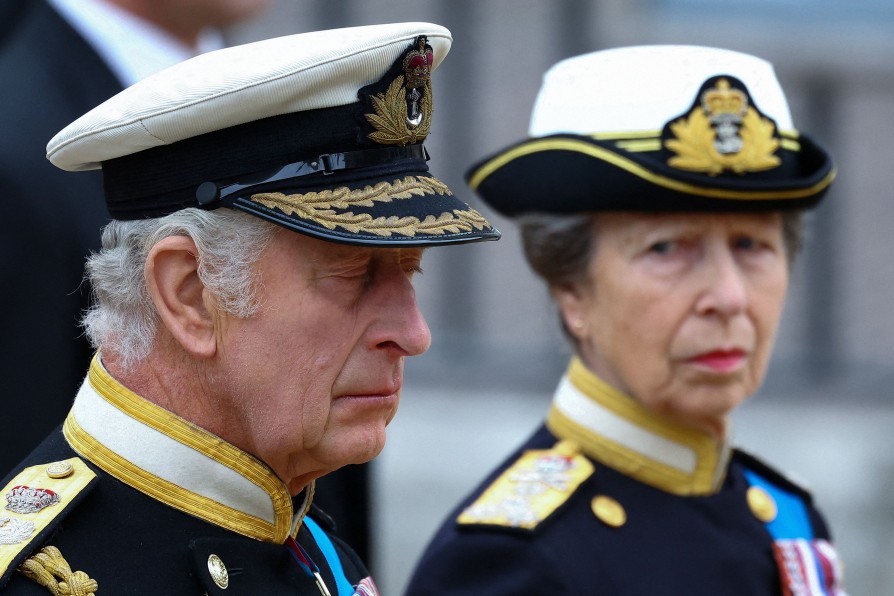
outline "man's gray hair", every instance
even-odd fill
[[[208,211],[190,208],[159,218],[130,221],[113,220],[103,229],[101,250],[88,258],[86,267],[87,277],[91,283],[95,302],[81,320],[87,335],[94,347],[114,351],[124,369],[131,368],[151,352],[157,329],[157,313],[148,291],[143,269],[150,249],[163,238],[174,236],[187,236],[196,243],[199,279],[215,295],[220,310],[237,317],[245,318],[257,312],[260,306],[253,267],[279,227],[255,217],[227,209]]]

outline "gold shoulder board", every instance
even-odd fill
[[[480,497],[458,516],[457,523],[464,525],[489,525],[528,529],[533,529],[557,510],[594,471],[592,463],[580,454],[576,445],[568,441],[561,441],[549,450],[527,450],[515,463],[508,468],[483,492]]]
[[[97,475],[79,458],[75,457],[70,459],[28,467],[15,476],[4,488],[0,500],[0,575],[0,585],[5,585],[8,576],[23,559],[39,546],[46,530],[69,511],[76,497],[89,486]]]

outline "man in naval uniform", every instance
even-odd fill
[[[4,479],[0,521],[0,591],[19,594],[166,594],[377,594],[370,574],[313,503],[314,480],[344,465],[368,461],[380,451],[400,397],[404,359],[427,350],[430,334],[416,303],[412,283],[425,247],[497,239],[500,233],[429,173],[423,142],[432,124],[432,73],[450,49],[450,32],[438,25],[412,23],[343,29],[290,36],[201,55],[139,82],[72,123],[48,143],[48,159],[64,170],[102,169],[106,201],[113,221],[103,231],[103,247],[86,265],[97,300],[83,322],[98,351],[65,422]]]

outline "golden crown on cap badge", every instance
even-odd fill
[[[728,78],[720,76],[714,84],[701,93],[698,104],[688,114],[671,123],[669,127],[674,138],[665,141],[666,147],[677,154],[668,160],[668,165],[680,169],[716,175],[728,170],[738,174],[761,171],[780,166],[781,160],[774,154],[779,147],[779,141],[774,135],[776,128],[773,122],[759,113],[751,103],[744,88],[733,87]]]
[[[386,92],[373,95],[370,98],[375,114],[364,114],[375,131],[367,135],[369,139],[380,144],[395,145],[404,145],[416,143],[425,139],[429,133],[432,121],[432,88],[430,75],[434,61],[433,51],[425,36],[419,36],[416,41],[416,47],[407,52],[402,63],[403,74],[396,76],[389,86]]]

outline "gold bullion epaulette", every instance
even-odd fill
[[[96,480],[96,475],[78,456],[70,459],[25,468],[4,487],[2,494],[6,504],[0,511],[0,590],[8,581],[10,576],[21,563],[38,549],[56,525],[74,506],[81,499],[77,498]]]
[[[593,464],[580,454],[577,445],[569,441],[560,441],[551,449],[525,451],[518,460],[509,467],[468,507],[456,518],[459,525],[488,525],[527,529],[534,529],[556,511],[594,471]]]

